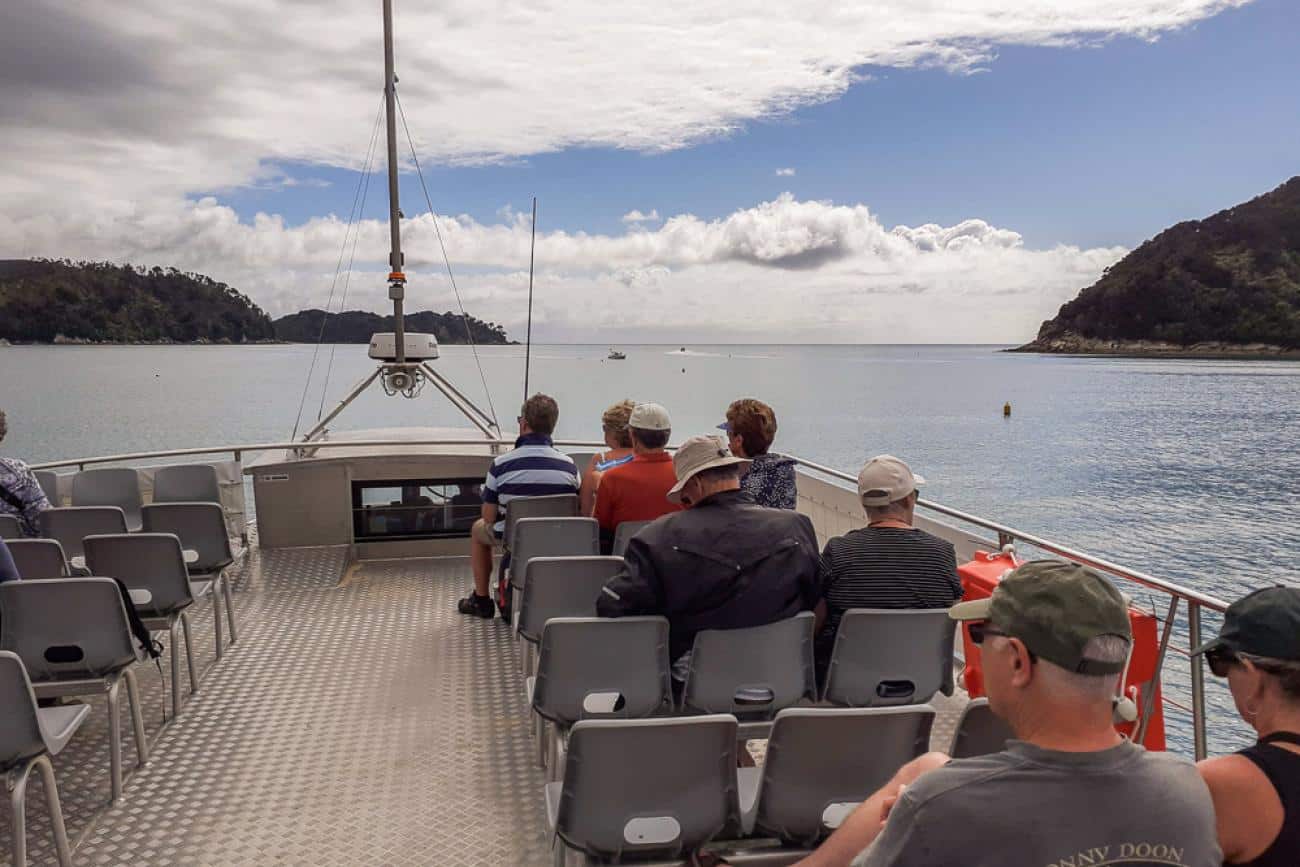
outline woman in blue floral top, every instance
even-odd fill
[[[750,493],[758,504],[772,508],[795,509],[797,502],[795,460],[769,450],[777,431],[777,422],[772,407],[752,397],[733,401],[726,413],[726,422],[718,427],[728,433],[731,453],[753,461],[741,482],[742,489]]]
[[[8,514],[17,517],[25,535],[38,536],[37,520],[40,513],[51,507],[33,472],[24,463],[16,459],[0,457],[0,514]],[[0,441],[4,440],[7,430],[5,414],[0,410]]]

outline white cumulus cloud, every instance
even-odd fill
[[[0,4],[0,249],[4,256],[81,256],[194,268],[240,287],[277,314],[323,298],[343,241],[344,221],[323,214],[293,227],[272,213],[242,221],[221,199],[233,187],[293,187],[301,164],[359,168],[382,94],[378,4],[341,0],[133,0],[129,3],[47,0]],[[661,152],[732,134],[750,123],[838,97],[871,67],[939,66],[962,73],[992,62],[1000,45],[1067,46],[1123,37],[1151,39],[1250,0],[965,0],[961,4],[886,0],[808,8],[778,1],[666,0],[649,5],[560,0],[495,5],[465,0],[399,0],[396,44],[400,92],[423,158],[441,164],[510,161],[582,146]],[[712,221],[685,214],[629,222],[624,235],[553,232],[538,238],[540,319],[556,338],[609,329],[705,328],[758,339],[780,333],[791,339],[1022,339],[1062,300],[1120,255],[1117,250],[1026,249],[1015,232],[974,218],[952,226],[882,227],[865,206],[802,201],[787,195]],[[493,225],[448,215],[443,226],[449,250],[463,267],[467,307],[486,317],[517,324],[528,259],[526,218],[508,215]],[[408,219],[413,284],[435,308],[452,306],[437,271],[430,217]],[[382,307],[383,225],[362,223],[354,306]]]
[[[794,176],[796,172],[795,168],[785,167],[783,168],[777,168],[775,171],[775,175],[781,177],[787,177]]]
[[[621,340],[643,338],[687,339],[987,342],[1013,342],[1029,338],[1043,319],[1125,253],[1122,248],[1026,248],[1019,233],[972,218],[953,225],[884,226],[866,206],[796,199],[788,193],[712,221],[678,213],[651,231],[637,223],[623,234],[543,232],[537,236],[536,333],[542,339],[581,340],[598,331]],[[348,226],[336,216],[318,218],[296,227],[265,213],[248,222],[213,198],[163,211],[107,220],[89,212],[74,223],[0,216],[0,237],[14,238],[25,247],[79,257],[170,264],[206,273],[246,291],[274,315],[325,304]],[[463,215],[438,217],[466,307],[476,315],[521,330],[526,300],[530,229],[523,218],[485,225]],[[431,214],[403,220],[408,280],[408,309],[455,309]],[[355,226],[357,257],[349,282],[348,309],[385,309],[387,229],[381,221],[365,220]]]
[[[644,213],[637,208],[628,212],[622,216],[621,221],[626,224],[634,224],[646,222],[657,222],[661,219],[657,209],[653,209],[648,213]]]

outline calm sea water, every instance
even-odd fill
[[[560,436],[597,439],[601,409],[623,396],[663,403],[672,413],[676,438],[713,430],[732,398],[757,396],[775,406],[781,426],[776,447],[854,473],[867,456],[886,451],[903,457],[930,481],[925,496],[1228,598],[1268,583],[1300,584],[1300,364],[1290,362],[1126,360],[1010,355],[982,346],[691,346],[625,346],[627,361],[607,361],[605,346],[534,346],[529,386],[555,395],[561,404]],[[104,453],[287,439],[293,431],[314,348],[309,346],[250,347],[0,347],[0,407],[8,411],[10,432],[0,452],[33,462]],[[337,421],[338,429],[414,424],[462,425],[454,410],[430,387],[416,402],[370,392]],[[371,368],[362,346],[322,347],[303,413],[303,430]],[[503,422],[512,423],[523,392],[524,351],[518,346],[479,349],[491,401]],[[470,350],[448,346],[436,366],[486,409],[488,401]],[[1001,414],[1006,400],[1014,406],[1009,420]],[[322,388],[334,352],[327,392]]]

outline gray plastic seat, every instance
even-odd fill
[[[38,523],[42,537],[57,540],[61,545],[74,574],[84,574],[84,553],[83,540],[86,536],[124,533],[129,530],[123,509],[116,506],[73,506],[52,508],[39,514]]]
[[[513,547],[510,554],[509,577],[513,626],[517,628],[523,588],[527,572],[527,563],[535,557],[599,556],[599,526],[593,518],[565,517],[546,518],[523,518],[515,524]],[[521,670],[525,676],[529,673],[527,654],[520,654]]]
[[[128,588],[138,614],[148,630],[168,632],[171,669],[171,700],[173,717],[180,715],[180,640],[182,631],[186,652],[191,695],[198,691],[198,681],[187,609],[200,597],[211,593],[212,581],[191,581],[187,571],[180,542],[173,534],[143,533],[91,536],[84,540],[88,568],[93,574],[118,579]],[[214,616],[219,614],[214,602]]]
[[[5,776],[11,802],[12,862],[13,867],[26,867],[26,849],[25,794],[30,772],[36,767],[41,775],[59,863],[64,867],[72,864],[71,854],[50,756],[60,752],[83,722],[90,710],[87,704],[72,704],[39,709],[28,676],[20,658],[12,652],[0,651],[0,706],[5,710],[0,716],[0,774]]]
[[[938,691],[951,696],[954,690],[953,671],[954,624],[944,609],[850,609],[844,613],[837,632],[827,675],[824,699],[833,704],[852,707],[870,707],[926,703]]]
[[[769,721],[781,709],[792,706],[805,698],[815,699],[815,684],[813,664],[813,635],[814,617],[812,612],[802,612],[794,617],[761,626],[741,629],[700,631],[695,638],[682,700],[682,711],[689,713],[733,713],[744,721]],[[758,736],[769,728],[769,724],[761,722],[756,725],[742,725],[742,733],[748,737]]]
[[[776,715],[762,768],[741,768],[741,803],[747,832],[779,838],[784,844],[809,847],[838,826],[852,809],[890,779],[900,766],[927,751],[935,712],[929,705],[893,708],[787,708]]]
[[[6,542],[20,577],[24,579],[51,579],[69,576],[70,572],[62,547],[58,541],[51,539],[17,539]]]
[[[24,537],[22,526],[18,519],[14,515],[6,514],[0,514],[0,540],[13,540],[20,539]]]
[[[59,478],[58,474],[52,471],[35,471],[34,474],[39,485],[45,495],[51,506],[56,507],[62,505],[61,498],[59,495]]]
[[[72,506],[117,506],[123,510],[129,531],[139,530],[142,524],[141,511],[142,501],[138,473],[133,468],[97,468],[79,471],[73,478],[72,489]]]
[[[518,521],[528,518],[551,517],[577,517],[579,513],[579,498],[576,492],[572,494],[563,494],[533,497],[519,497],[510,500],[506,512],[503,540],[506,549],[513,550],[514,528]]]
[[[1014,733],[1006,722],[993,713],[986,697],[972,699],[961,712],[948,753],[954,758],[968,758],[1004,751],[1007,741],[1015,737]]]
[[[236,623],[234,618],[232,593],[226,569],[234,560],[222,507],[213,502],[187,502],[183,503],[152,503],[143,507],[144,531],[178,536],[183,550],[196,552],[197,557],[193,561],[187,560],[188,571],[193,576],[199,576],[213,581],[214,629],[218,660],[223,656],[223,629],[218,594],[223,594],[226,621],[229,627],[231,645],[237,641]]]
[[[573,726],[563,782],[551,782],[544,788],[548,826],[557,835],[556,864],[564,864],[565,846],[580,850],[596,863],[618,863],[650,857],[679,859],[728,830],[739,828],[736,764],[737,723],[733,716],[723,715],[646,720],[583,720]]]
[[[611,555],[621,557],[625,554],[630,539],[637,534],[640,530],[649,525],[653,521],[625,521],[616,526]]]
[[[511,585],[522,590],[529,560],[535,557],[599,556],[599,526],[595,519],[575,517],[522,518],[515,526],[510,568]]]
[[[0,650],[12,651],[22,659],[37,698],[106,694],[108,703],[112,800],[117,801],[122,791],[120,712],[120,686],[124,680],[129,700],[139,765],[143,766],[149,758],[138,688],[132,665],[145,657],[133,639],[117,582],[103,577],[8,581],[0,585]]]
[[[221,503],[220,488],[215,467],[209,464],[162,466],[154,471],[152,500],[156,503],[169,502],[204,502]]]
[[[639,718],[671,713],[672,703],[667,651],[669,628],[665,617],[633,617],[613,619],[591,618],[552,618],[546,622],[541,637],[537,674],[525,681],[526,697],[535,715],[539,761],[553,776],[558,774],[566,729],[579,720],[591,718]]]
[[[578,477],[582,478],[594,457],[596,453],[592,452],[570,452],[569,457],[574,461]]]
[[[544,626],[549,619],[557,617],[596,617],[595,603],[607,581],[621,570],[624,564],[622,558],[599,556],[574,556],[570,557],[535,557],[529,560],[521,601],[519,624],[520,637],[533,644],[538,643]]]

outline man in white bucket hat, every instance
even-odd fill
[[[687,509],[661,517],[630,540],[623,569],[607,583],[596,603],[601,617],[656,615],[668,617],[670,625],[669,652],[675,681],[684,681],[688,655],[697,632],[707,629],[734,629],[768,624],[814,608],[820,597],[820,565],[815,533],[806,515],[759,506],[740,487],[740,469],[749,462],[732,454],[720,436],[702,435],[689,438],[678,448],[673,461],[677,481],[666,497]]]

